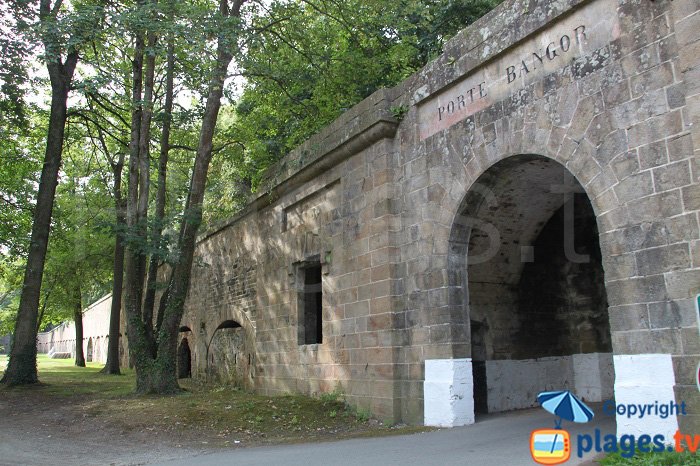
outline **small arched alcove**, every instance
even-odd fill
[[[183,337],[178,348],[177,366],[178,370],[178,378],[191,378],[191,367],[192,363],[191,358],[191,351],[188,339],[187,337]]]
[[[234,320],[224,320],[217,327],[209,342],[207,354],[207,373],[209,378],[221,382],[226,382],[243,387],[249,386],[250,376],[250,369],[252,365],[252,346],[248,340],[248,336],[245,330],[239,322]]]
[[[92,362],[93,360],[93,342],[92,338],[89,338],[87,344],[86,358],[86,362]]]

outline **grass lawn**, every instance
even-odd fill
[[[37,358],[40,384],[34,387],[28,387],[5,389],[5,393],[9,395],[18,396],[25,391],[29,391],[51,397],[55,396],[90,395],[100,398],[108,398],[127,395],[133,391],[134,381],[134,375],[133,370],[124,370],[125,376],[119,377],[103,375],[99,373],[104,365],[100,363],[87,363],[87,368],[75,367],[73,359],[50,359],[44,354],[39,354]],[[8,359],[6,355],[0,355],[0,370],[4,370]]]
[[[611,454],[598,462],[603,466],[675,466],[679,465],[686,466],[700,466],[700,456],[688,452],[678,453],[674,452],[646,453],[636,452],[632,458],[623,458],[619,453]]]
[[[87,368],[74,367],[73,360],[50,359],[45,355],[38,355],[38,365],[40,383],[33,386],[7,388],[0,385],[0,402],[6,400],[29,411],[69,405],[78,425],[86,418],[91,425],[106,425],[117,428],[123,433],[145,433],[150,438],[163,438],[184,444],[205,444],[211,447],[219,447],[292,442],[416,432],[429,429],[414,427],[392,427],[370,419],[368,413],[358,412],[344,403],[339,394],[324,395],[320,398],[292,395],[274,397],[254,395],[227,385],[220,386],[204,385],[191,380],[180,380],[184,392],[170,396],[137,396],[133,394],[134,370],[125,370],[121,377],[99,374],[101,363],[89,363]],[[6,357],[0,355],[0,370],[5,367]]]

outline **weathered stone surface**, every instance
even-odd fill
[[[657,273],[661,273],[672,270],[685,269],[690,267],[689,247],[687,243],[682,243],[639,251],[636,255],[637,265],[639,274],[644,275],[651,275]]]
[[[610,320],[610,325],[611,331],[636,330],[645,330],[650,328],[650,321],[649,312],[646,304],[637,304],[633,305],[612,306],[609,308]]]
[[[652,328],[675,328],[690,327],[696,324],[697,319],[694,300],[690,299],[684,300],[670,301],[649,304],[649,310],[650,324]]]

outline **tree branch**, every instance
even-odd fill
[[[23,211],[28,212],[33,214],[33,209],[30,207],[24,206],[11,199],[7,198],[3,193],[0,193],[0,201],[1,201],[15,208]]]
[[[169,149],[177,149],[184,150],[192,152],[196,152],[196,148],[184,145],[172,144],[174,145],[169,145]]]
[[[245,145],[241,142],[236,140],[232,140],[225,143],[219,147],[213,149],[211,152],[215,154],[232,145],[236,145],[240,146],[244,151],[245,149]]]

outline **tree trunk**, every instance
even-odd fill
[[[177,388],[177,357],[178,331],[184,310],[184,306],[189,287],[197,234],[202,218],[202,207],[209,165],[211,160],[213,140],[225,82],[227,69],[232,59],[230,44],[225,38],[219,37],[216,66],[210,84],[190,186],[189,193],[180,231],[179,242],[180,257],[174,268],[168,291],[158,347],[158,357],[153,369],[157,374],[153,379],[169,387]],[[233,11],[229,12],[226,0],[220,0],[220,11],[222,16],[239,15],[242,2],[234,2]],[[145,379],[140,382],[145,385],[153,380]],[[156,387],[150,387],[152,391]]]
[[[113,191],[115,200],[116,216],[116,237],[113,268],[113,281],[108,346],[106,363],[101,372],[105,374],[120,375],[120,355],[119,351],[122,295],[124,268],[124,246],[123,235],[126,222],[125,217],[125,206],[122,196],[121,184],[124,155],[120,154],[119,161],[112,166],[115,178]]]
[[[171,36],[168,41],[166,73],[166,83],[163,126],[161,140],[158,173],[158,180],[154,223],[151,242],[154,249],[159,252],[162,248],[161,241],[165,212],[167,169],[170,145],[170,133],[173,103],[174,71],[174,42]],[[159,262],[159,254],[152,254],[150,259],[144,304],[145,314],[153,316],[155,304],[156,286]],[[161,327],[163,315],[159,308],[156,320],[156,334]]]
[[[7,368],[1,382],[11,385],[31,384],[38,382],[36,362],[37,350],[37,321],[41,287],[56,188],[58,183],[58,174],[61,163],[67,111],[67,98],[78,57],[77,51],[68,55],[64,64],[60,60],[52,61],[47,64],[52,88],[52,95],[45,155],[33,218],[31,237],[15,329],[15,337]]]
[[[82,298],[80,283],[77,279],[77,273],[76,276],[76,280],[74,292],[74,311],[75,333],[76,350],[75,353],[75,365],[79,367],[85,367],[86,365],[83,349],[83,341]]]
[[[140,177],[138,210],[140,218],[144,219],[139,237],[146,239],[148,235],[146,222],[149,200],[150,174],[150,140],[153,103],[153,92],[155,73],[155,51],[156,37],[155,33],[149,33],[146,50],[143,104],[139,137],[139,165]],[[153,320],[153,306],[148,306],[145,302],[142,306],[143,321],[146,327],[148,341],[151,346],[151,351],[154,357],[156,349]],[[147,262],[146,254],[142,253],[140,267],[145,277]],[[152,252],[151,257],[156,256],[156,260],[158,255]],[[146,299],[148,298],[147,293],[149,288],[146,288]]]
[[[141,312],[142,306],[143,277],[141,272],[142,246],[132,241],[125,246],[124,307],[126,318],[130,357],[134,360],[137,376],[141,367],[151,359],[146,355],[150,346],[145,335]],[[142,109],[140,104],[142,91],[144,42],[143,33],[139,31],[135,34],[134,57],[132,64],[132,101],[131,130],[129,149],[128,193],[127,197],[126,224],[130,236],[136,236],[139,230],[139,222],[146,220],[139,217],[139,170],[140,166],[139,149]],[[138,1],[139,7],[143,7],[143,1]]]

